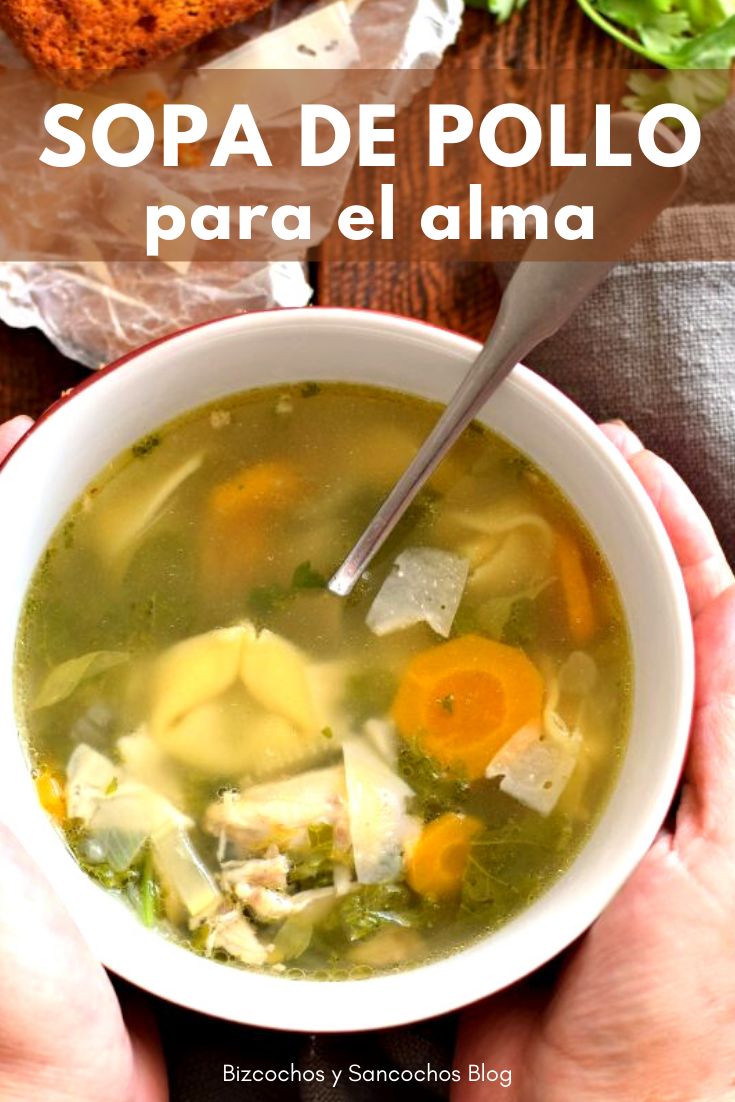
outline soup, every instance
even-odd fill
[[[32,578],[17,643],[17,700],[39,798],[86,873],[135,908],[144,923],[208,956],[252,968],[331,979],[403,968],[459,949],[509,920],[559,877],[577,854],[611,791],[627,733],[631,690],[629,642],[618,593],[603,557],[561,493],[524,455],[476,423],[463,435],[347,600],[330,594],[325,584],[433,425],[440,409],[429,402],[372,387],[309,383],[251,392],[202,408],[135,443],[90,485],[56,531]]]

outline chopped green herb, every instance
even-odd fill
[[[300,390],[302,397],[307,398],[313,397],[319,394],[321,390],[321,388],[319,384],[313,381],[307,381],[301,385]]]
[[[385,926],[417,927],[426,925],[435,908],[422,905],[422,901],[403,885],[387,883],[362,886],[343,897],[331,911],[324,924],[325,932],[340,935],[347,943],[355,943],[370,936]]]
[[[427,821],[434,819],[445,812],[462,810],[468,789],[468,782],[458,775],[449,772],[431,758],[424,754],[414,745],[402,741],[398,755],[398,771],[409,786],[414,790],[415,796],[411,810]]]
[[[321,731],[321,733],[325,738],[329,739],[333,739],[334,733],[331,727],[325,726]]]
[[[546,880],[549,862],[555,853],[561,854],[568,847],[573,825],[567,816],[557,814],[544,818],[530,811],[514,809],[506,820],[486,829],[473,840],[463,882],[462,895],[462,908],[466,914],[480,908],[485,918],[493,911],[499,920],[534,897]]]
[[[454,695],[450,693],[440,699],[439,704],[445,712],[452,715],[454,711]]]
[[[108,785],[105,791],[105,795],[108,796],[113,794],[117,791],[118,785],[118,781],[117,777],[113,777],[113,778]]]
[[[325,588],[327,584],[327,580],[323,575],[312,568],[310,561],[305,561],[298,565],[294,570],[291,582],[291,587],[295,589],[316,589]]]
[[[331,825],[322,823],[310,826],[308,832],[308,846],[289,854],[292,863],[289,872],[289,882],[298,886],[299,890],[327,886],[333,882],[334,857],[334,833]]]
[[[161,444],[161,438],[159,434],[154,433],[146,436],[132,446],[132,453],[134,457],[141,458],[147,455]]]
[[[250,590],[247,600],[248,609],[255,618],[261,621],[265,620],[285,605],[290,594],[286,588],[277,584],[255,587]]]
[[[194,951],[198,953],[204,953],[206,952],[211,930],[211,928],[208,923],[204,922],[195,929],[191,934],[189,943]]]
[[[251,589],[247,599],[247,604],[251,614],[261,621],[265,620],[288,605],[292,600],[305,591],[320,591],[326,588],[326,580],[323,575],[313,569],[309,560],[297,565],[293,573],[290,585],[286,586],[276,583]]]
[[[140,879],[138,884],[139,910],[140,916],[145,926],[149,928],[153,927],[159,914],[160,908],[160,889],[154,873],[152,850],[149,844],[145,849],[141,864]]]
[[[512,604],[510,611],[502,632],[502,642],[510,646],[520,647],[529,645],[536,637],[538,630],[538,619],[536,603],[532,598],[522,597]]]
[[[396,692],[396,678],[389,670],[379,667],[372,667],[352,674],[347,679],[342,704],[355,726],[360,727],[369,718],[384,715],[389,709]]]

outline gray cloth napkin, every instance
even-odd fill
[[[564,391],[595,419],[623,418],[648,446],[669,460],[685,478],[709,514],[731,561],[735,561],[735,512],[731,504],[735,476],[735,262],[658,262],[654,260],[620,265],[566,326],[528,358],[528,364]],[[694,228],[701,215],[679,208]]]

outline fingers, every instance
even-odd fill
[[[623,454],[656,508],[669,536],[683,574],[692,613],[695,617],[733,583],[733,575],[709,520],[691,491],[668,463],[643,447],[637,437],[621,422],[613,422],[602,426],[602,431]]]
[[[0,462],[10,452],[15,445],[27,432],[33,424],[32,419],[26,416],[21,415],[16,417],[0,426]]]
[[[471,1006],[461,1015],[454,1058],[454,1067],[460,1072],[460,1080],[451,1093],[452,1102],[487,1102],[501,1095],[510,1102],[519,1097],[516,1091],[494,1083],[470,1081],[468,1071],[470,1065],[482,1065],[511,1073],[511,1079],[531,1069],[524,1068],[529,1042],[536,1032],[550,994],[531,980],[520,983],[488,999]]]
[[[677,834],[682,839],[704,836],[722,843],[731,854],[735,843],[735,802],[732,797],[735,780],[735,585],[731,587],[705,608],[695,625],[697,687],[692,735],[684,776],[685,784],[677,818]]]
[[[114,994],[101,966],[95,961],[65,908],[55,896],[42,873],[9,830],[0,823],[0,1018],[0,1061],[5,1068],[15,1063],[25,1066],[62,1066],[71,1056],[72,1044],[109,1047],[110,1037],[122,1032],[122,1023]],[[120,1068],[115,1065],[114,1073],[119,1076]]]
[[[602,432],[621,452],[626,459],[630,458],[637,453],[644,450],[644,446],[637,435],[622,421],[617,420],[605,423],[600,426]]]

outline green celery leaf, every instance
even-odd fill
[[[295,589],[303,589],[326,588],[327,580],[322,574],[313,569],[310,562],[306,561],[298,565],[295,569],[292,577],[291,586]]]

